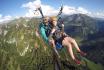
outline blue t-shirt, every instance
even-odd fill
[[[49,29],[50,30],[48,25],[43,24],[45,23],[40,23],[39,27],[39,31],[41,36],[47,44],[48,42],[49,44],[49,41],[48,37],[50,33]]]

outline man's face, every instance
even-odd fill
[[[45,24],[48,24],[49,18],[47,17],[46,16],[43,20]]]

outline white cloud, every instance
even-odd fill
[[[67,15],[77,13],[75,7],[72,7],[65,5],[63,11],[63,13]]]
[[[36,10],[36,8],[41,6],[43,13],[45,16],[57,15],[59,11],[59,9],[56,9],[52,6],[44,4],[41,3],[41,0],[34,0],[36,1],[26,3],[22,5],[23,8],[27,8],[28,10],[28,11],[25,15],[24,17],[34,17],[41,16],[39,12],[36,12],[34,15],[34,10]],[[82,7],[72,7],[68,5],[64,5],[63,12],[63,14],[69,15],[79,13],[86,14],[90,16],[97,17],[103,17],[104,19],[104,11],[102,12],[97,12],[93,13],[95,12],[90,12],[90,11]]]
[[[104,11],[100,12],[98,12],[97,11],[96,16],[100,18],[104,18]]]
[[[4,16],[4,20],[9,20],[13,17],[12,16],[8,15],[6,16]]]
[[[88,15],[95,18],[103,18],[104,20],[104,11],[98,11],[96,12],[90,12]]]
[[[63,11],[64,14],[69,14],[67,15],[72,14],[80,13],[85,14],[90,14],[91,12],[86,9],[82,7],[77,7],[79,8],[72,7],[65,5]]]
[[[76,7],[71,7],[67,5],[65,5],[63,11],[64,14],[68,15],[73,14],[75,14],[79,13],[88,15],[92,17],[103,18],[104,18],[104,10],[102,11],[95,12],[91,12],[88,10],[82,7],[74,8]]]
[[[29,9],[28,11],[29,12],[25,14],[25,17],[34,17],[34,15],[33,10]]]
[[[44,14],[44,15],[49,16],[53,15],[57,15],[59,11],[59,9],[55,9],[55,8],[49,5],[46,5],[41,3],[41,0],[34,0],[36,1],[25,3],[27,4],[23,4],[22,7],[27,8],[28,8],[28,11],[25,15],[25,17],[31,17],[38,16],[42,16],[38,13],[40,12],[36,12],[36,13],[35,15],[33,11],[36,10],[37,7],[41,6],[42,10]],[[91,13],[84,8],[82,7],[74,8],[76,7],[71,7],[67,5],[65,5],[63,11],[64,14],[68,15],[77,13],[81,13],[86,14]]]
[[[27,4],[23,4],[22,7],[25,7],[31,9],[31,10],[35,10],[37,7],[41,5],[41,1],[39,0],[34,0],[36,1],[25,3]]]
[[[40,15],[34,14],[34,10],[36,10],[39,6],[40,8],[41,2],[40,0],[34,0],[36,1],[26,3],[22,5],[22,7],[27,8],[28,8],[28,12],[26,13],[24,17],[31,17],[38,16]]]
[[[12,20],[12,16],[9,15],[5,16],[0,15],[0,23],[7,21]]]
[[[56,15],[58,13],[58,9],[57,11],[54,7],[47,5],[42,5],[42,7],[44,15],[49,15],[47,16]]]
[[[86,9],[82,7],[78,7],[77,9],[79,13],[86,14],[91,14],[91,12]]]
[[[28,8],[28,12],[24,15],[27,17],[32,17],[37,16],[35,17],[40,16],[42,16],[38,13],[40,12],[36,12],[36,14],[34,14],[34,10],[37,10],[35,9],[41,6],[42,10],[45,16],[46,15],[47,16],[54,15],[59,12],[57,11],[59,10],[57,10],[53,7],[49,5],[47,5],[41,4],[41,1],[39,0],[34,0],[36,1],[25,3],[27,4],[23,4],[22,7]]]
[[[22,16],[15,16],[14,19],[18,19]]]

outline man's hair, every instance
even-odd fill
[[[42,21],[44,23],[48,23],[49,21],[49,17],[47,16],[45,16]]]
[[[43,21],[48,21],[49,19],[48,15],[47,17],[46,15],[43,19]]]

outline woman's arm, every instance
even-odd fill
[[[54,26],[51,31],[49,36],[49,40],[51,40],[54,32],[55,32],[56,28]]]

